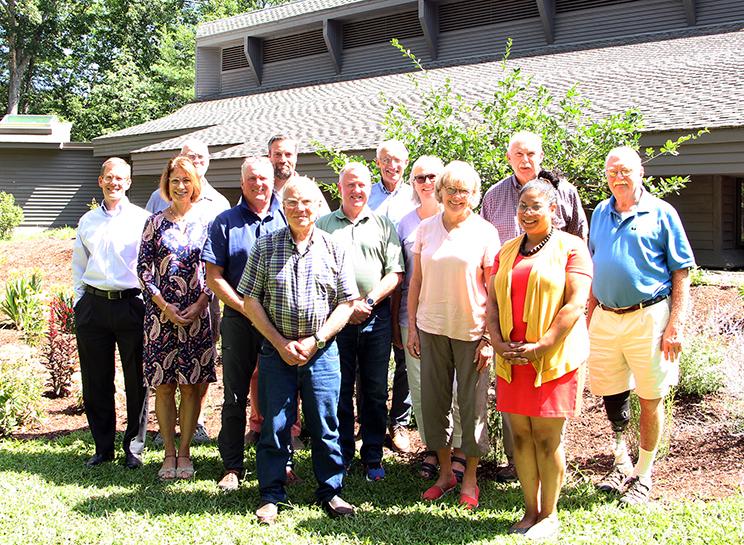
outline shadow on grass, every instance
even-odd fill
[[[131,512],[148,515],[225,513],[251,516],[260,501],[255,472],[255,449],[246,450],[246,477],[238,491],[226,494],[219,492],[216,485],[224,470],[215,444],[194,447],[192,453],[196,474],[194,480],[162,483],[156,478],[163,454],[162,448],[146,450],[144,467],[138,470],[130,470],[123,466],[123,455],[117,451],[117,461],[86,469],[84,462],[93,450],[90,432],[76,433],[51,440],[27,442],[13,441],[0,443],[0,471],[34,475],[54,485],[85,488],[87,497],[73,506],[75,511],[91,517],[104,517],[113,511]],[[434,537],[440,543],[469,541],[502,533],[519,517],[523,504],[521,490],[517,484],[507,485],[481,479],[481,507],[477,513],[471,514],[457,507],[458,495],[452,494],[433,506],[420,501],[420,494],[432,483],[418,478],[409,464],[394,458],[385,458],[386,480],[374,483],[367,482],[360,470],[353,471],[346,479],[343,497],[360,508],[359,515],[350,521],[330,521],[324,516],[298,518],[298,528],[308,532],[333,533],[343,532],[368,537],[371,542],[425,543]],[[290,501],[299,506],[314,503],[315,484],[309,449],[296,454],[295,470],[305,481],[287,488]],[[607,502],[607,498],[596,493],[593,486],[584,480],[563,489],[559,510],[590,509],[593,505]]]

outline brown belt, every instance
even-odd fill
[[[111,291],[101,290],[85,284],[85,292],[110,300],[115,300],[136,297],[142,292],[139,288],[135,288],[118,291]]]
[[[632,306],[623,308],[614,308],[606,306],[601,303],[598,303],[598,306],[604,310],[612,312],[618,314],[623,314],[635,311],[644,308],[648,307],[665,300],[669,297],[668,293],[667,295],[661,295]]]

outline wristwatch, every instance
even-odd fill
[[[317,332],[312,335],[316,342],[316,348],[319,349],[323,349],[326,345],[326,341],[322,340],[318,337]]]
[[[370,307],[374,307],[375,303],[374,299],[370,298],[372,297],[368,297],[365,299],[365,303],[369,305]]]

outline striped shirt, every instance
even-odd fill
[[[524,233],[519,225],[516,214],[521,186],[516,177],[512,175],[495,184],[486,192],[481,205],[481,216],[497,228],[502,243]],[[563,179],[558,185],[557,191],[558,195],[557,209],[553,218],[553,225],[561,230],[575,235],[583,239],[587,239],[588,227],[588,222],[577,191],[573,185]]]
[[[237,290],[239,294],[259,300],[268,317],[281,335],[290,340],[308,337],[317,332],[338,305],[359,297],[351,261],[342,247],[333,241],[332,237],[319,229],[314,229],[307,247],[301,253],[292,238],[289,228],[283,228],[259,238],[253,246]]]

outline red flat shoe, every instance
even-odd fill
[[[459,505],[468,510],[475,510],[479,505],[479,488],[476,484],[475,497],[471,497],[464,494],[460,494]]]
[[[443,488],[437,485],[433,485],[422,494],[422,499],[426,501],[434,501],[439,499],[449,492],[453,490],[457,485],[457,478],[453,475],[451,479],[446,488]]]

